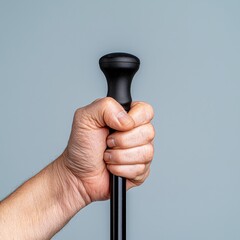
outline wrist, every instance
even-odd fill
[[[64,165],[64,159],[62,155],[36,175],[27,181],[1,203],[0,209],[1,213],[0,220],[0,229],[4,229],[4,231],[0,231],[0,239],[49,239],[57,232],[81,209],[90,203],[89,199],[81,182],[76,179]],[[14,225],[14,229],[10,227]]]
[[[52,169],[56,179],[56,183],[58,188],[57,196],[59,193],[58,200],[59,198],[59,203],[63,211],[68,215],[72,215],[72,216],[78,212],[78,211],[86,206],[91,203],[91,199],[87,193],[87,192],[83,184],[80,179],[77,178],[67,167],[65,163],[66,159],[65,160],[65,155],[64,153],[58,157],[52,164]]]

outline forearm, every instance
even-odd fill
[[[87,205],[90,201],[86,193],[84,188],[78,180],[65,168],[64,167],[62,156],[61,156],[35,176],[26,182],[7,198],[1,202],[0,209],[0,239],[11,239],[24,240],[29,239],[33,240],[38,239],[49,239],[57,232],[82,208]]]

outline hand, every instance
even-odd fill
[[[151,106],[145,103],[139,102],[133,103],[128,115],[116,101],[111,98],[105,98],[96,101],[89,105],[76,111],[73,122],[70,138],[67,146],[62,155],[22,185],[14,192],[0,203],[0,239],[51,239],[53,235],[57,232],[81,209],[91,202],[98,200],[103,200],[109,198],[109,172],[127,178],[127,189],[139,185],[144,182],[148,175],[150,170],[150,165],[153,155],[153,147],[154,129],[150,122],[153,117],[153,111]],[[109,136],[109,128],[117,130]]]
[[[127,189],[142,184],[150,173],[150,166],[153,156],[153,148],[154,128],[150,122],[153,117],[153,110],[151,106],[142,102],[136,102],[132,103],[131,109],[128,114],[124,110],[121,105],[111,98],[103,98],[94,102],[88,106],[78,109],[75,113],[70,138],[67,147],[63,153],[64,165],[67,168],[71,178],[74,176],[75,187],[80,187],[82,192],[88,196],[83,197],[89,202],[108,199],[110,195],[109,190],[109,171],[115,175],[127,178]],[[117,131],[109,135],[109,128]]]

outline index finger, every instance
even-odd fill
[[[133,119],[135,123],[135,125],[133,126],[137,127],[141,125],[149,123],[153,118],[154,116],[154,112],[153,107],[149,104],[144,102],[140,102],[139,101],[135,102],[132,102],[130,111],[128,113]]]

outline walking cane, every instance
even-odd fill
[[[132,99],[130,90],[133,77],[139,68],[140,61],[137,57],[130,54],[124,53],[112,53],[104,56],[100,58],[99,63],[100,67],[104,74],[107,80],[108,86],[108,91],[107,96],[113,98],[121,104],[126,111],[130,110]],[[110,240],[126,240],[126,179],[122,177],[116,176],[112,174],[110,176],[110,190],[111,194],[110,201]]]

